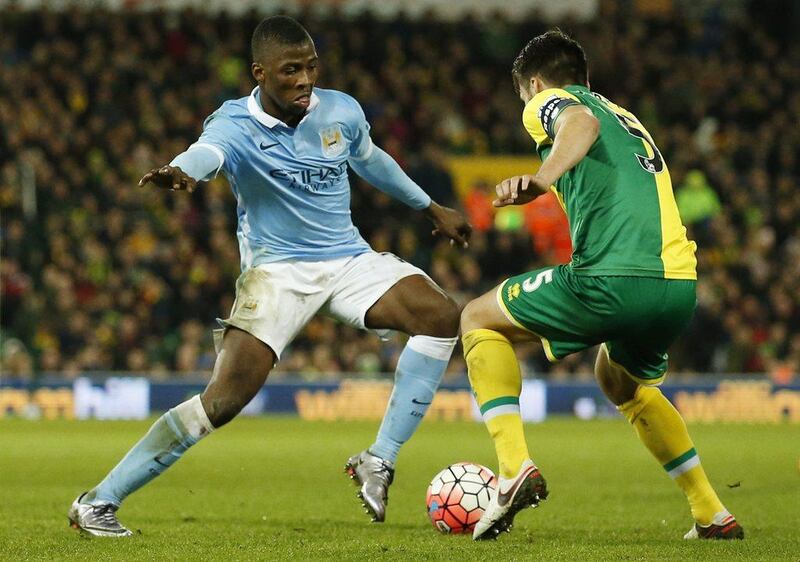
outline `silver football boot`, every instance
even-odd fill
[[[125,537],[133,534],[130,530],[121,525],[116,516],[117,507],[112,504],[97,505],[97,506],[80,502],[87,493],[83,493],[73,502],[68,513],[68,517],[72,528],[94,536],[109,537]]]
[[[365,450],[349,458],[345,466],[345,472],[359,488],[357,495],[361,500],[366,513],[370,515],[373,522],[381,522],[385,521],[386,506],[388,502],[388,489],[394,479],[394,468],[392,463],[374,455]]]

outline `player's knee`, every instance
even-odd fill
[[[601,383],[602,390],[613,404],[619,406],[633,399],[635,395],[635,390],[638,385],[632,381],[629,381],[627,385],[623,380],[615,380]]]
[[[223,382],[213,384],[202,393],[201,400],[209,420],[216,429],[226,424],[236,417],[247,404],[251,401],[263,384],[265,376],[262,372],[248,372],[243,370],[226,373],[221,378]]]
[[[612,365],[607,361],[597,361],[595,375],[600,387],[609,400],[616,405],[620,405],[634,398],[638,384],[626,373],[624,369]]]
[[[481,320],[482,316],[480,312],[481,305],[476,299],[468,303],[461,312],[460,317],[460,323],[461,333],[465,334],[470,331],[484,327]]]
[[[409,332],[413,335],[426,335],[436,337],[455,337],[458,332],[460,314],[458,306],[450,297],[444,295],[439,299],[426,303],[416,310],[410,311],[408,322],[411,326]]]
[[[205,394],[202,396],[204,408],[211,424],[216,428],[223,426],[235,418],[247,403],[235,397],[227,396],[206,397]]]
[[[440,308],[440,324],[439,328],[443,333],[443,337],[455,337],[458,333],[460,318],[460,311],[459,307],[453,299],[447,296],[444,303]]]

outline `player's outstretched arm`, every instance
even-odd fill
[[[424,210],[434,225],[433,235],[442,235],[450,239],[452,244],[457,244],[462,247],[467,247],[472,228],[466,218],[459,211],[436,204],[402,169],[392,157],[378,147],[373,145],[367,158],[351,158],[349,162],[354,171],[361,177],[380,190],[398,200],[417,210]]]
[[[548,156],[535,175],[516,176],[505,180],[496,186],[497,199],[493,202],[495,207],[526,204],[541,195],[548,192],[550,188],[564,173],[572,168],[584,158],[599,135],[599,121],[586,106],[574,105],[564,109],[557,119],[554,128],[555,132],[553,146]]]
[[[175,191],[184,190],[193,193],[198,181],[212,178],[220,169],[224,160],[221,151],[200,143],[196,143],[187,150],[175,157],[169,165],[152,169],[139,180],[139,187],[143,186],[150,182],[159,187]]]

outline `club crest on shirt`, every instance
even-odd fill
[[[321,140],[321,146],[323,154],[327,157],[333,157],[342,153],[346,148],[345,140],[340,125],[337,124],[320,130],[319,133]]]

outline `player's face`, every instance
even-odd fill
[[[266,112],[280,118],[302,115],[310,104],[310,96],[318,75],[318,57],[313,42],[309,41],[300,45],[281,46],[275,45],[268,54],[261,57],[262,61],[253,63],[252,72],[262,91],[262,101]]]

